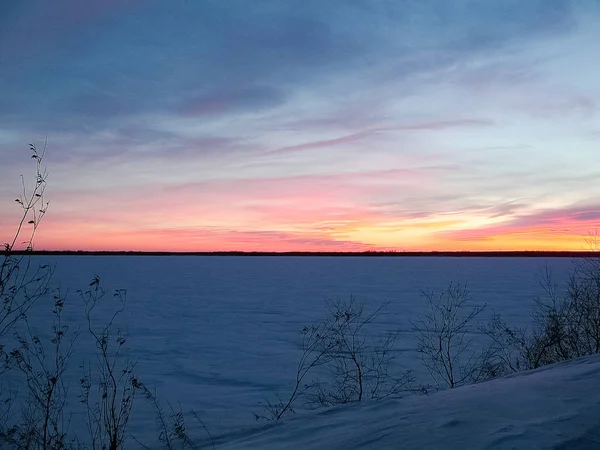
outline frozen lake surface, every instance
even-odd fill
[[[541,271],[548,265],[560,283],[565,280],[573,262],[564,258],[337,257],[68,256],[40,257],[40,261],[56,264],[54,282],[69,293],[65,307],[65,317],[75,326],[84,326],[82,307],[75,290],[86,288],[96,273],[108,291],[119,288],[127,289],[128,307],[118,324],[129,332],[128,352],[137,362],[137,375],[146,385],[157,390],[158,396],[180,405],[183,411],[195,410],[215,437],[258,426],[252,412],[261,412],[260,402],[278,392],[285,396],[291,389],[300,352],[301,328],[323,320],[326,300],[354,296],[372,310],[389,301],[374,324],[374,332],[398,331],[398,370],[413,369],[422,383],[430,383],[416,356],[416,342],[410,323],[427,311],[421,290],[443,291],[450,282],[467,284],[475,304],[487,304],[487,311],[480,317],[486,320],[493,311],[501,314],[510,324],[527,325],[534,298],[543,294],[539,282]],[[134,411],[130,428],[133,434],[151,442],[155,427],[152,413],[143,407]],[[71,369],[71,391],[79,391],[79,362],[91,348],[82,333]],[[48,308],[37,307],[32,322],[49,328]]]

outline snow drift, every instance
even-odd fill
[[[377,402],[348,405],[296,417],[268,427],[217,438],[216,442],[219,449],[426,449],[562,449],[567,450],[600,449],[600,355],[595,355],[516,374],[512,376],[483,383],[433,393]]]

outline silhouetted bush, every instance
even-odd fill
[[[473,305],[470,293],[466,286],[458,284],[450,284],[444,291],[437,295],[431,291],[423,292],[423,297],[427,300],[429,309],[423,318],[413,322],[413,327],[417,334],[418,350],[421,360],[438,387],[447,387],[452,388],[490,378],[489,355],[484,351],[477,352],[473,347],[472,333],[477,330],[473,323],[476,318],[484,311],[485,306]]]
[[[499,316],[495,316],[487,327],[483,330],[492,340],[490,349],[499,374],[506,374],[521,370],[530,369],[583,356],[600,353],[600,258],[585,258],[573,261],[573,268],[568,280],[564,294],[560,292],[559,288],[553,280],[550,271],[546,270],[541,282],[545,295],[536,300],[536,306],[532,316],[533,326],[529,329],[518,329],[510,327]]]
[[[69,327],[62,318],[67,297],[52,286],[53,267],[46,264],[36,265],[29,251],[33,250],[36,231],[47,210],[48,204],[44,199],[47,175],[43,163],[46,145],[41,153],[31,144],[31,158],[35,160],[35,172],[33,185],[29,188],[22,176],[22,194],[16,201],[22,211],[12,240],[5,244],[0,269],[0,374],[11,373],[18,386],[10,386],[0,383],[0,448],[59,450],[68,449],[115,450],[124,449],[128,433],[128,425],[137,391],[149,398],[149,391],[134,373],[135,364],[120,354],[127,341],[127,336],[114,326],[115,320],[125,309],[127,291],[119,289],[109,296],[102,286],[99,277],[95,276],[85,291],[78,291],[85,308],[84,317],[96,351],[96,365],[84,362],[81,366],[84,372],[80,380],[82,390],[79,404],[85,405],[88,440],[69,433],[70,414],[65,411],[68,390],[64,378],[80,331]],[[165,448],[196,448],[187,433],[184,414],[168,405],[172,413],[163,422],[159,442]],[[52,308],[49,338],[44,338],[33,332],[28,314],[33,306],[39,303],[41,308],[48,299]],[[94,319],[94,311],[100,303],[106,304],[110,298],[116,302],[108,321],[103,323]],[[153,401],[159,415],[165,416],[154,394]],[[208,431],[197,415],[192,411],[192,416]]]
[[[410,370],[396,375],[389,366],[396,357],[393,349],[398,334],[391,333],[379,340],[369,333],[369,327],[382,311],[385,305],[370,313],[366,312],[363,304],[351,297],[347,300],[340,299],[327,303],[327,314],[323,322],[305,327],[302,331],[302,354],[297,367],[294,386],[291,393],[284,402],[279,396],[275,401],[266,401],[263,405],[265,413],[255,417],[271,420],[277,420],[294,411],[293,407],[299,399],[303,399],[306,405],[312,407],[322,407],[362,401],[366,399],[380,399],[394,395],[400,395],[412,389],[413,378]]]

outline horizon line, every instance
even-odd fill
[[[324,251],[320,252],[314,251],[226,251],[147,251],[125,250],[16,250],[9,253],[20,255],[93,256],[220,256],[296,256],[319,257],[372,257],[376,256],[399,257],[418,257],[423,256],[436,257],[600,257],[600,253],[592,250],[508,250],[486,251],[471,251],[467,250],[453,251],[408,251],[386,250],[344,251]]]

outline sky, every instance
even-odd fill
[[[34,169],[27,145],[42,146],[47,137],[48,212],[38,230],[35,249],[185,251],[242,250],[248,251],[465,250],[585,250],[600,221],[600,0],[186,0],[105,0],[97,3],[78,0],[22,0],[0,2],[0,238],[7,242],[16,230],[21,173],[30,180]]]

